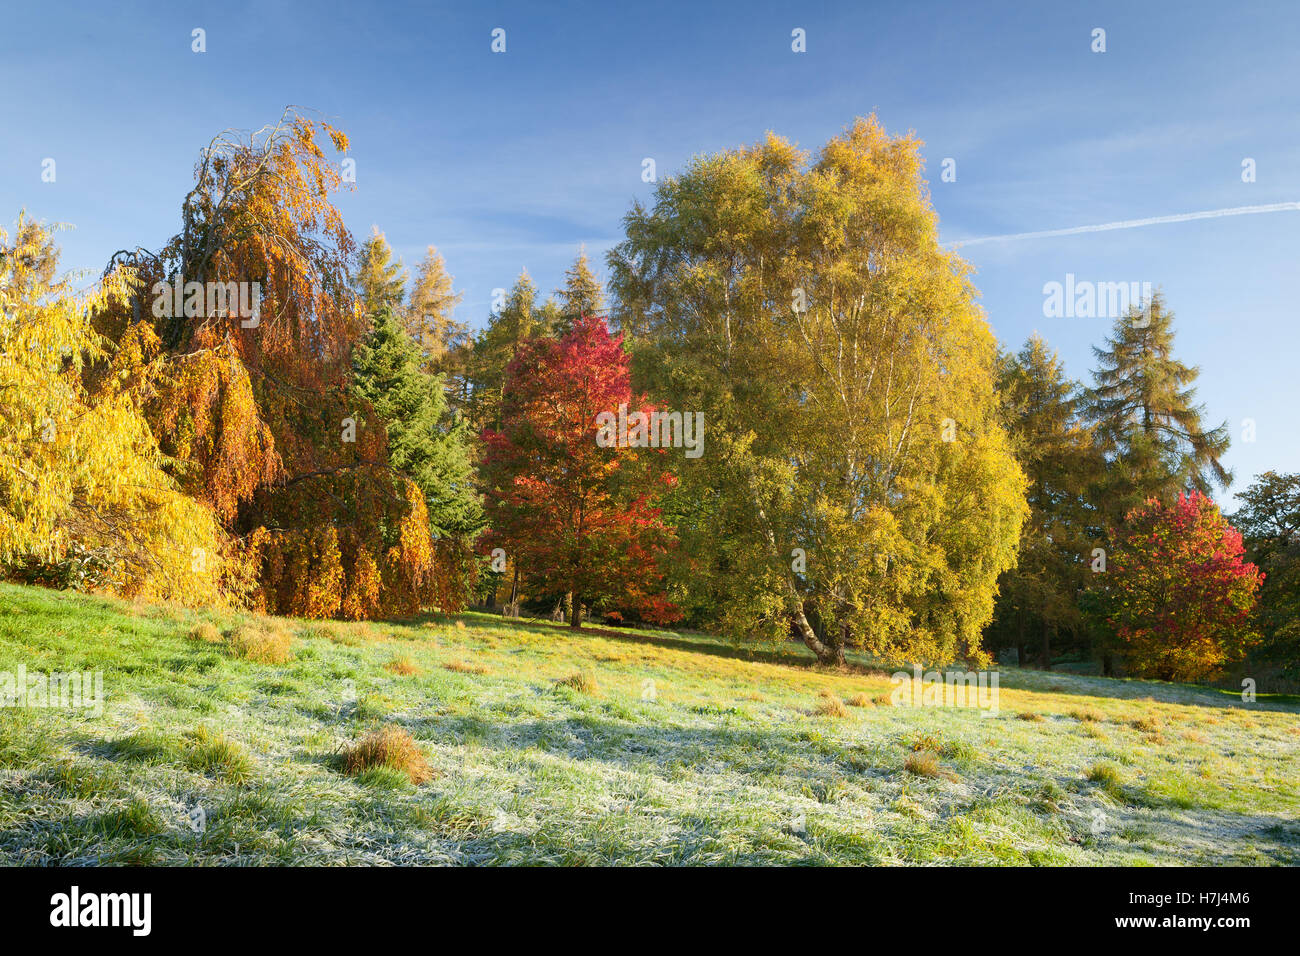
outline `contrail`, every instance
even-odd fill
[[[1242,215],[1289,211],[1300,211],[1300,202],[1284,202],[1274,204],[1246,206],[1162,216],[1061,229],[982,237],[954,242],[952,248],[992,242],[1045,238],[1142,227],[1152,225]]]

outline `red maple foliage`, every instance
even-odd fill
[[[1178,502],[1170,508],[1153,499],[1130,512],[1118,534],[1110,584],[1110,622],[1126,648],[1131,666],[1137,673],[1166,680],[1191,681],[1213,675],[1242,652],[1252,639],[1248,623],[1264,576],[1255,565],[1245,561],[1242,534],[1229,524],[1213,501],[1201,493],[1180,494]]]
[[[582,604],[644,609],[657,620],[671,620],[675,609],[662,597],[660,559],[675,539],[654,504],[660,492],[675,483],[675,476],[651,462],[652,455],[627,447],[601,447],[597,440],[597,415],[616,412],[622,404],[649,413],[654,409],[632,393],[628,358],[620,335],[612,337],[602,317],[585,316],[560,338],[534,338],[522,344],[506,371],[502,402],[502,431],[484,430],[486,451],[480,470],[489,522],[486,546],[504,548],[535,592],[572,594],[571,627],[580,627]]]

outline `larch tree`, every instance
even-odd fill
[[[994,391],[996,344],[976,301],[968,264],[938,244],[936,218],[925,191],[917,139],[889,136],[873,118],[859,120],[812,159],[780,137],[693,161],[684,172],[660,181],[652,210],[636,204],[625,218],[626,239],[610,255],[616,319],[629,336],[645,386],[671,409],[704,412],[708,451],[683,465],[678,531],[695,586],[707,590],[716,621],[733,633],[783,636],[792,628],[823,663],[840,663],[848,646],[861,646],[889,661],[985,660],[980,633],[991,618],[998,574],[1013,565],[1025,513],[1024,480],[1000,423]]]
[[[464,294],[453,291],[453,277],[447,272],[444,260],[433,246],[428,246],[425,257],[417,268],[407,307],[404,311],[404,323],[407,333],[420,349],[423,369],[428,372],[442,371],[445,359],[469,339],[469,327],[454,320],[453,315]]]
[[[89,386],[81,373],[96,363],[119,371],[117,350],[91,327],[90,314],[127,300],[138,280],[129,268],[114,269],[87,292],[76,292],[69,277],[56,278],[58,252],[46,227],[20,214],[13,241],[0,229],[0,567],[42,582],[201,605],[219,602],[228,543],[212,510],[181,493],[154,438],[128,376],[108,373]]]
[[[358,250],[355,271],[354,288],[365,315],[374,315],[383,307],[400,308],[405,297],[407,274],[400,260],[393,261],[393,254],[384,234],[377,227],[372,227],[372,233]]]
[[[604,314],[607,309],[603,285],[592,270],[584,248],[566,273],[564,285],[556,291],[560,314],[555,332],[563,335],[579,317]]]
[[[466,349],[464,382],[455,397],[475,429],[481,432],[485,428],[500,429],[502,396],[505,380],[506,369],[523,343],[532,337],[549,334],[554,320],[554,308],[540,303],[536,285],[525,270],[520,275],[506,296],[501,308],[489,316],[487,325]]]
[[[1207,495],[1231,484],[1231,476],[1221,461],[1230,444],[1226,423],[1212,429],[1204,426],[1205,407],[1196,403],[1195,381],[1200,371],[1174,358],[1173,313],[1168,310],[1159,292],[1150,301],[1132,305],[1128,313],[1117,320],[1104,346],[1093,350],[1098,366],[1094,371],[1095,384],[1088,397],[1088,413],[1109,463],[1104,497],[1112,523],[1117,523],[1128,511],[1153,497],[1169,504],[1180,491],[1195,490]]]

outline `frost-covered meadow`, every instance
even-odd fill
[[[996,717],[972,709],[891,707],[889,675],[859,662],[843,673],[818,669],[800,645],[745,647],[702,636],[661,632],[582,633],[471,614],[389,623],[342,624],[217,615],[0,584],[0,672],[103,671],[103,716],[70,709],[0,709],[0,863],[456,864],[1295,864],[1300,863],[1300,706],[1263,697],[1255,704],[1203,688],[1003,669]],[[345,773],[346,748],[383,726],[408,731],[428,772],[418,785],[393,765]],[[228,639],[240,624],[288,644],[288,663],[258,663]]]

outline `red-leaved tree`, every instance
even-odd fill
[[[485,455],[479,471],[489,522],[488,547],[503,547],[534,590],[571,594],[570,627],[580,628],[582,607],[611,602],[620,607],[638,607],[662,616],[665,606],[661,588],[660,558],[674,540],[655,505],[659,492],[676,482],[670,472],[654,467],[650,452],[628,447],[602,447],[597,438],[599,413],[616,413],[622,405],[648,413],[653,410],[631,392],[628,356],[622,348],[622,335],[612,337],[602,317],[583,317],[561,338],[534,338],[523,343],[507,368],[502,401],[502,431],[484,430]]]
[[[1109,584],[1109,620],[1126,650],[1131,669],[1138,674],[1167,680],[1192,681],[1211,676],[1240,655],[1252,638],[1248,621],[1264,576],[1255,565],[1245,561],[1242,535],[1226,521],[1215,503],[1200,493],[1180,494],[1177,504],[1167,508],[1154,499],[1128,513],[1123,528],[1118,531]]]

